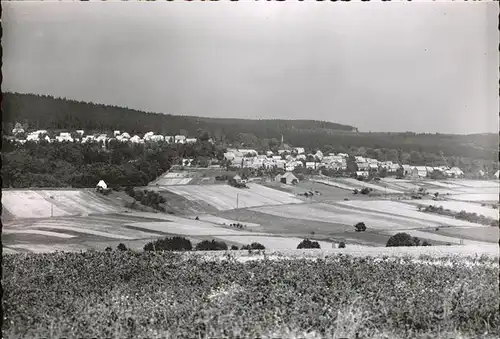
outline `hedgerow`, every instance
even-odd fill
[[[81,338],[157,338],[161,337],[178,338],[236,337],[247,338],[296,338],[307,332],[315,332],[308,338],[361,338],[374,337],[403,338],[418,337],[423,338],[496,337],[500,335],[498,301],[498,266],[487,263],[475,266],[453,258],[453,265],[427,265],[402,258],[388,259],[359,258],[342,255],[325,259],[309,260],[251,261],[244,263],[234,260],[212,261],[186,257],[172,252],[154,252],[114,251],[98,252],[3,255],[3,338]]]

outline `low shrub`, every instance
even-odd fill
[[[338,246],[338,248],[345,248],[346,246],[347,245],[343,242],[340,242]]]
[[[117,247],[118,250],[122,251],[126,251],[127,249],[126,245],[122,243],[120,243]]]
[[[144,247],[144,251],[192,251],[192,245],[190,240],[183,237],[173,237],[171,238],[167,237],[163,239],[158,239],[154,241],[147,243]]]
[[[210,240],[205,240],[195,245],[195,250],[200,251],[210,251],[227,250],[228,248],[226,243],[213,240],[209,241]]]
[[[245,245],[242,247],[240,248],[243,250],[263,250],[266,248],[262,244],[255,242],[249,245]]]

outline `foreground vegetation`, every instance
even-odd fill
[[[322,260],[295,260],[238,262],[234,260],[209,261],[168,252],[109,251],[100,252],[4,255],[3,263],[4,338],[80,337],[117,338],[204,338],[208,337],[281,338],[303,337],[307,331],[309,338],[360,338],[373,337],[402,338],[499,337],[500,317],[498,307],[498,266],[487,260],[470,265],[462,259],[455,259],[452,266],[427,265],[407,259],[387,260],[338,256]]]

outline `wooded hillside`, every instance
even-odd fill
[[[457,135],[401,133],[362,133],[352,132],[353,127],[334,123],[308,120],[266,120],[228,119],[182,116],[143,112],[126,108],[89,103],[30,94],[4,93],[2,107],[4,133],[11,131],[15,122],[26,123],[31,129],[83,129],[87,132],[120,130],[135,134],[142,134],[151,131],[165,135],[173,135],[181,133],[196,136],[200,129],[207,131],[218,143],[228,145],[250,147],[263,150],[278,146],[282,134],[286,143],[296,146],[304,147],[310,150],[320,149],[335,152],[350,152],[363,154],[365,151],[358,152],[359,148],[366,148],[367,153],[374,152],[381,153],[383,157],[395,158],[387,155],[399,153],[399,161],[403,161],[413,153],[412,162],[423,165],[442,160],[441,151],[447,157],[456,157],[492,161],[496,163],[498,159],[498,134]]]

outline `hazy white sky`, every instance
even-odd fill
[[[208,3],[163,2],[149,3],[125,3],[3,2],[3,91],[46,94],[163,113],[217,117],[315,119],[355,125],[362,131],[404,131],[458,133],[498,132],[498,4],[470,2],[426,3],[230,2]]]

